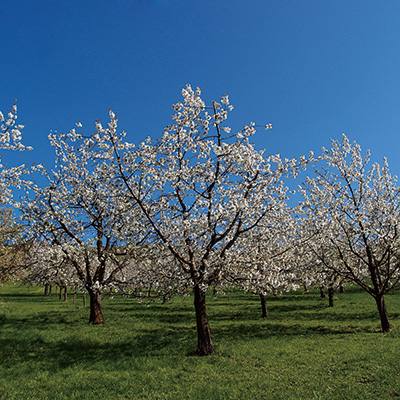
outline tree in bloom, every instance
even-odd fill
[[[83,285],[77,274],[75,269],[62,250],[61,247],[46,243],[36,241],[29,250],[29,265],[25,266],[24,282],[32,284],[42,285],[45,286],[45,295],[49,295],[49,288],[53,286],[58,286],[60,289],[60,295],[63,288],[65,290],[70,287],[83,289]]]
[[[333,273],[347,281],[352,281],[361,287],[375,299],[380,317],[382,332],[390,331],[390,324],[384,300],[384,294],[391,290],[397,285],[400,278],[400,241],[399,237],[400,221],[400,195],[397,179],[390,174],[387,160],[384,158],[382,165],[375,163],[370,166],[370,152],[363,156],[359,144],[351,143],[344,134],[342,142],[332,141],[332,149],[323,149],[323,158],[326,162],[328,168],[316,170],[316,178],[308,178],[302,189],[304,200],[302,204],[303,217],[301,222],[305,231],[312,232],[313,240],[307,241],[307,250],[312,258]]]
[[[255,150],[249,139],[257,131],[253,122],[234,135],[225,123],[229,113],[233,108],[227,96],[209,106],[204,105],[199,88],[195,91],[189,85],[182,91],[183,101],[174,105],[173,123],[165,128],[162,138],[154,144],[150,138],[133,150],[120,142],[116,127],[116,120],[113,116],[107,128],[98,127],[100,135],[108,135],[112,143],[121,181],[125,186],[127,199],[133,207],[138,207],[161,245],[170,253],[179,269],[178,278],[183,282],[189,283],[194,296],[197,330],[197,354],[206,355],[214,352],[206,308],[206,292],[209,287],[222,279],[239,256],[236,244],[265,220],[271,214],[284,207],[287,196],[287,189],[282,179],[285,174],[296,174],[299,164],[297,160],[281,160],[279,155],[264,156],[264,152]],[[307,160],[301,157],[300,164],[305,165]],[[246,246],[246,242],[241,240],[241,246]]]
[[[5,117],[0,110],[0,150],[17,150],[19,151],[29,150],[33,149],[22,144],[22,131],[25,126],[16,124],[17,116],[17,106],[15,103],[11,110],[9,110]],[[24,166],[7,167],[1,163],[1,156],[0,158],[0,203],[4,204],[10,201],[12,197],[12,186],[17,187],[21,187],[21,176],[24,171]]]
[[[27,172],[24,165],[7,167],[2,163],[0,154],[0,260],[1,266],[0,276],[0,280],[6,280],[12,277],[16,279],[16,271],[20,271],[26,255],[25,251],[27,248],[25,242],[23,244],[20,226],[15,222],[11,209],[4,206],[12,204],[12,188],[20,188],[23,181],[21,177],[24,172]],[[10,150],[17,151],[30,150],[33,149],[22,144],[22,131],[25,126],[16,124],[17,116],[17,106],[16,102],[10,111],[5,116],[0,110],[0,150]]]
[[[27,260],[29,245],[24,241],[22,228],[15,220],[12,209],[2,205],[0,208],[0,282],[4,282],[10,280],[18,280],[22,278]]]
[[[283,207],[268,214],[257,227],[239,241],[237,245],[237,250],[242,256],[237,258],[237,263],[230,269],[230,280],[236,283],[246,291],[260,295],[262,314],[263,319],[268,317],[268,311],[266,301],[267,294],[271,293],[275,295],[284,291],[296,290],[301,285],[304,278],[302,270],[298,268],[298,263],[296,259],[299,239],[296,219],[292,217],[293,211],[290,207]]]
[[[59,135],[49,134],[49,140],[57,155],[54,169],[47,169],[39,164],[34,170],[48,180],[45,186],[31,185],[27,188],[28,196],[21,201],[20,208],[27,226],[36,240],[52,247],[51,253],[58,257],[57,267],[74,268],[77,276],[90,295],[90,315],[89,322],[93,324],[103,324],[104,320],[101,300],[104,289],[113,285],[115,281],[121,278],[121,272],[143,249],[140,245],[147,235],[147,231],[141,223],[134,208],[127,204],[126,199],[121,196],[120,189],[112,173],[113,168],[110,164],[109,150],[102,144],[108,139],[103,137],[84,137],[73,129],[68,133]],[[44,259],[39,256],[38,263]]]

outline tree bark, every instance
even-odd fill
[[[266,296],[264,294],[260,294],[261,307],[262,311],[262,318],[268,318],[268,311],[266,301]]]
[[[83,291],[83,307],[86,308],[86,291]]]
[[[197,284],[194,287],[194,303],[196,315],[197,331],[198,343],[196,353],[201,356],[206,355],[212,354],[214,351],[214,347],[212,343],[210,331],[206,309],[206,292],[202,291]]]
[[[45,284],[44,296],[49,296],[49,284]]]
[[[328,303],[329,301],[328,305],[329,307],[333,307],[333,298],[334,290],[333,285],[330,284],[328,287]]]
[[[325,289],[323,285],[321,285],[320,288],[320,297],[324,299],[325,297],[326,299]]]
[[[90,302],[90,314],[89,323],[97,325],[98,324],[104,324],[104,320],[101,303],[102,297],[101,293],[89,290]]]
[[[67,300],[67,287],[64,287],[64,302],[68,301]]]
[[[381,322],[381,326],[382,332],[389,332],[391,328],[391,327],[386,308],[383,295],[379,295],[375,297],[375,299],[380,317]]]

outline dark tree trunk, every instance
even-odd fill
[[[51,295],[52,291],[52,285],[49,285],[49,295]]]
[[[304,293],[308,292],[308,288],[306,284],[304,282],[303,285],[303,291]]]
[[[101,293],[95,292],[89,290],[90,300],[90,316],[89,323],[94,324],[104,324],[104,320],[101,303],[102,297]]]
[[[325,289],[323,285],[321,285],[320,288],[320,297],[324,299],[325,297],[326,299]]]
[[[345,292],[344,287],[342,282],[340,282],[339,287],[339,291],[340,293],[344,293]]]
[[[260,294],[261,307],[262,311],[262,318],[268,318],[268,311],[266,301],[266,296],[264,294]]]
[[[195,285],[194,290],[194,303],[196,314],[197,332],[198,342],[197,349],[196,353],[201,356],[206,355],[212,354],[214,351],[214,347],[212,343],[210,331],[206,309],[206,293],[200,289],[198,285]]]
[[[45,284],[44,295],[45,296],[49,296],[50,292],[49,294],[49,285],[47,284]]]
[[[67,287],[64,287],[64,302],[68,301],[67,300]]]
[[[86,308],[86,291],[83,291],[83,307]]]
[[[59,286],[59,300],[62,300],[62,287]]]
[[[76,304],[76,297],[77,293],[75,289],[73,296],[73,304]]]
[[[380,317],[381,323],[382,332],[386,332],[390,331],[391,327],[386,308],[384,300],[384,298],[382,295],[378,296],[375,297],[375,299]]]
[[[329,302],[328,306],[330,307],[333,307],[333,298],[334,290],[333,285],[330,284],[328,287],[328,304]]]

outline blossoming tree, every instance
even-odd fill
[[[302,283],[305,278],[297,260],[297,249],[301,240],[298,235],[297,222],[293,214],[293,209],[282,206],[281,208],[269,213],[260,224],[238,243],[237,250],[242,255],[232,267],[230,273],[230,279],[235,282],[246,291],[260,295],[262,314],[263,319],[268,317],[266,298],[267,293],[277,294],[283,291],[296,290]]]
[[[400,193],[396,178],[390,174],[387,160],[384,158],[382,165],[375,163],[369,167],[370,152],[363,156],[359,144],[351,143],[344,134],[342,142],[332,141],[332,149],[323,149],[323,158],[326,162],[326,168],[316,170],[316,178],[308,178],[302,189],[304,200],[302,206],[305,219],[301,222],[308,226],[308,230],[314,232],[316,240],[308,241],[307,248],[313,258],[337,275],[360,286],[375,299],[380,317],[382,332],[390,331],[390,324],[384,300],[384,294],[391,290],[398,284],[400,277]]]
[[[16,150],[18,151],[31,150],[31,147],[26,147],[22,142],[22,131],[25,126],[17,124],[17,106],[15,103],[11,110],[9,110],[5,117],[0,110],[0,150]],[[19,166],[7,167],[1,163],[1,156],[0,158],[0,203],[4,204],[10,201],[12,197],[12,186],[16,187],[20,187],[21,183],[21,176],[24,171],[24,166]]]
[[[281,160],[279,155],[264,156],[263,151],[257,151],[248,139],[256,132],[255,124],[251,123],[235,134],[224,124],[232,107],[227,96],[209,106],[201,99],[199,88],[195,91],[189,85],[182,91],[183,101],[174,105],[173,123],[166,128],[161,139],[154,143],[149,139],[133,151],[117,141],[118,136],[114,117],[108,127],[99,130],[99,134],[107,134],[112,142],[121,180],[125,186],[129,202],[140,209],[144,217],[161,244],[170,252],[179,268],[179,275],[186,276],[186,282],[190,282],[193,293],[197,327],[197,355],[207,355],[214,351],[206,309],[206,293],[209,286],[226,276],[226,271],[238,260],[237,243],[246,235],[262,223],[271,213],[284,207],[288,191],[281,178],[287,173],[296,173],[298,166],[297,160]],[[307,164],[304,156],[299,164]],[[240,246],[246,246],[246,241],[241,241]]]
[[[8,207],[12,204],[13,193],[12,188],[20,188],[23,181],[21,177],[26,170],[24,165],[10,167],[2,164],[0,154],[0,260],[0,280],[6,280],[13,277],[16,278],[15,272],[23,265],[25,256],[25,246],[22,242],[21,231],[20,226],[15,222],[12,209]],[[25,126],[17,124],[17,106],[16,102],[10,111],[5,116],[0,110],[0,150],[7,150],[18,151],[31,150],[31,147],[26,147],[22,142],[22,131]]]
[[[104,289],[113,285],[115,281],[121,278],[121,272],[142,250],[140,243],[148,235],[136,212],[120,195],[120,189],[113,176],[107,146],[103,146],[104,137],[84,137],[73,129],[67,134],[50,134],[49,138],[56,155],[56,163],[54,169],[47,169],[43,166],[37,166],[36,170],[48,181],[45,186],[31,185],[27,188],[28,195],[21,203],[20,207],[27,225],[35,239],[53,247],[52,252],[63,254],[57,258],[64,260],[60,265],[73,266],[84,288],[88,291],[90,298],[90,315],[89,322],[93,324],[103,324],[104,320],[101,300]]]

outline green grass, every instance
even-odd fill
[[[190,355],[196,347],[196,334],[192,297],[175,299],[169,303],[138,304],[135,299],[105,298],[103,304],[106,322],[105,326],[91,326],[87,324],[89,310],[82,307],[80,298],[75,306],[70,298],[67,303],[58,300],[56,296],[44,297],[42,288],[8,284],[0,288],[0,399],[208,399],[400,399],[400,292],[387,295],[386,302],[394,329],[388,334],[380,334],[378,315],[371,297],[355,288],[337,296],[334,308],[327,308],[327,300],[320,299],[317,292],[288,294],[280,297],[268,297],[270,318],[263,321],[257,296],[239,293],[233,293],[230,301],[227,296],[209,297],[208,308],[211,330],[216,350],[214,356],[200,357]]]

